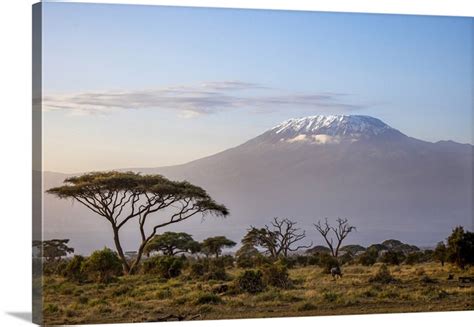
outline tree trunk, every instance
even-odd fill
[[[136,259],[135,260],[129,270],[129,274],[135,274],[136,272],[142,256],[146,245],[148,243],[144,242],[140,245],[140,246],[138,250]]]
[[[115,245],[120,259],[121,259],[122,263],[123,271],[125,275],[128,275],[130,271],[130,267],[127,261],[122,248],[121,245],[119,238],[119,229],[114,226],[113,225],[114,241]]]

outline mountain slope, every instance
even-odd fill
[[[215,198],[229,207],[232,216],[224,220],[208,219],[203,223],[198,219],[184,223],[175,228],[193,233],[198,238],[220,234],[227,235],[238,241],[250,225],[263,225],[276,216],[290,218],[299,222],[299,226],[307,230],[307,234],[318,243],[317,234],[312,226],[316,219],[346,217],[358,228],[358,232],[351,236],[352,242],[371,243],[390,238],[398,238],[409,243],[423,245],[432,244],[444,238],[454,225],[462,225],[472,228],[472,187],[473,147],[452,142],[426,142],[409,137],[375,118],[364,116],[312,116],[286,121],[241,145],[211,156],[173,167],[139,169],[144,173],[160,173],[172,179],[186,179],[203,187]],[[53,199],[54,204],[47,204],[52,212],[58,201]],[[132,243],[135,236],[129,237]]]

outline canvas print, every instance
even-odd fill
[[[74,324],[280,317],[458,310],[474,309],[473,156],[473,18],[418,16],[70,3],[44,3],[34,5],[33,112],[34,161],[33,184],[33,292],[34,322],[41,324]]]

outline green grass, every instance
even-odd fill
[[[61,277],[45,276],[44,297],[44,318],[46,324],[72,324],[157,321],[180,317],[184,319],[211,319],[319,315],[430,311],[465,310],[474,310],[474,286],[470,284],[460,286],[457,280],[446,280],[449,274],[473,276],[474,268],[463,272],[449,266],[442,267],[434,263],[413,265],[389,266],[390,273],[397,283],[378,283],[369,281],[379,270],[380,264],[370,267],[355,265],[343,267],[344,277],[335,281],[330,275],[323,274],[320,267],[307,267],[290,269],[290,279],[297,281],[291,289],[278,289],[274,287],[267,287],[265,291],[255,294],[235,292],[231,287],[233,280],[243,271],[239,269],[232,269],[227,272],[232,280],[226,282],[230,289],[220,295],[213,292],[217,284],[193,280],[184,276],[168,280],[148,275],[122,276],[116,282],[108,284],[82,283],[72,283]]]

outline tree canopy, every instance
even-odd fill
[[[158,252],[162,252],[164,255],[173,256],[180,253],[186,253],[184,252],[195,253],[200,250],[200,244],[192,238],[192,236],[186,233],[182,232],[166,232],[162,234],[154,236],[147,245],[145,249],[145,252],[149,253],[154,251]]]
[[[125,273],[130,273],[134,272],[140,261],[146,245],[156,234],[158,229],[187,219],[197,214],[205,215],[210,214],[217,216],[226,216],[230,213],[225,206],[214,201],[205,190],[186,181],[172,181],[161,175],[142,175],[138,173],[128,172],[110,171],[106,172],[95,172],[68,178],[64,181],[65,185],[47,190],[47,192],[61,198],[69,198],[77,201],[108,221],[112,227],[115,245]],[[130,265],[125,256],[121,245],[119,232],[121,228],[131,220],[138,220],[138,227],[141,237],[141,241],[135,261]],[[162,221],[152,223],[151,231],[145,228],[148,219],[152,214],[167,208],[171,212],[167,218]]]
[[[216,237],[211,237],[204,240],[203,241],[201,245],[201,250],[203,253],[216,255],[215,256],[216,258],[222,253],[222,249],[227,247],[228,248],[235,246],[237,244],[233,241],[228,239],[224,236],[214,236]]]
[[[48,261],[53,261],[61,258],[62,257],[74,252],[74,248],[68,246],[69,239],[51,239],[53,240],[37,241],[33,241],[33,246],[38,248],[40,256],[44,257]]]
[[[447,257],[450,262],[458,266],[463,269],[467,266],[474,264],[474,232],[464,231],[464,227],[458,226],[453,230],[451,235],[447,238]]]
[[[448,254],[446,246],[444,242],[439,242],[436,247],[433,253],[433,257],[440,262],[443,267],[447,259],[447,254]]]

